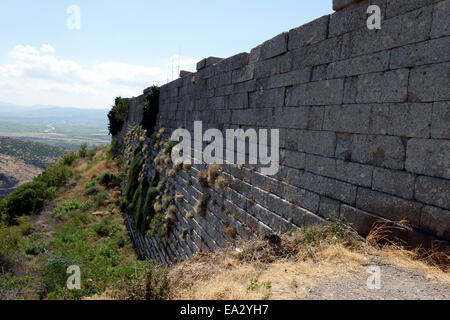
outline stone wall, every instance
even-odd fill
[[[206,166],[193,166],[190,174],[183,171],[169,179],[173,191],[184,194],[184,201],[178,204],[178,220],[173,231],[163,241],[159,237],[140,234],[130,227],[136,246],[142,257],[152,257],[167,265],[201,250],[209,250],[226,245],[236,235],[244,237],[274,231],[288,231],[297,227],[323,223],[332,211],[345,218],[364,236],[375,222],[384,219],[395,221],[407,220],[412,229],[402,231],[401,236],[411,242],[429,247],[431,239],[450,240],[450,154],[449,27],[450,1],[428,0],[334,0],[335,13],[279,35],[246,53],[241,53],[227,59],[207,58],[198,63],[196,73],[182,72],[183,77],[161,87],[158,128],[165,128],[165,140],[169,139],[171,132],[180,127],[193,130],[193,121],[202,120],[204,129],[251,128],[280,128],[281,165],[279,173],[272,177],[264,176],[250,166],[223,166],[224,174],[231,183],[223,192],[213,187],[202,188],[197,181],[197,173]],[[127,125],[118,138],[122,143],[125,133],[140,122],[142,115],[142,97],[130,99],[130,113]],[[382,30],[370,30],[366,27],[367,9],[370,4],[379,5],[382,11]],[[186,219],[186,214],[205,193],[210,196],[206,218]],[[193,231],[182,241],[178,235],[187,228]],[[153,159],[157,152],[150,147],[148,158]],[[153,162],[149,160],[147,164],[150,176]],[[146,138],[146,144],[153,146],[152,139]]]

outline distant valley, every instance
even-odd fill
[[[0,102],[0,198],[4,197],[22,184],[31,180],[40,173],[48,166],[54,164],[62,155],[74,150],[78,150],[81,144],[86,143],[90,147],[108,144],[110,140],[107,127],[108,120],[107,115],[108,110],[92,110],[39,105],[27,107]]]
[[[72,149],[78,149],[82,143],[86,143],[90,146],[104,145],[108,143],[110,139],[108,135],[107,124],[107,114],[108,110],[104,109],[100,110],[71,108],[39,105],[28,107],[4,103],[0,102],[0,136],[5,136],[27,141],[39,142],[55,146]]]

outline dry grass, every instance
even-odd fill
[[[308,294],[308,289],[325,282],[335,282],[341,279],[365,273],[367,262],[372,258],[377,258],[402,268],[414,270],[424,273],[430,280],[450,286],[450,273],[441,267],[424,260],[417,252],[406,250],[391,244],[382,246],[376,241],[377,237],[385,238],[387,232],[381,228],[376,228],[368,242],[363,242],[349,230],[339,224],[330,224],[331,227],[318,227],[306,232],[301,231],[290,235],[282,235],[280,243],[272,243],[268,240],[261,238],[240,242],[236,246],[212,252],[198,254],[172,268],[168,274],[171,285],[171,299],[181,300],[188,299],[214,299],[225,300],[270,299],[281,300],[302,298]]]

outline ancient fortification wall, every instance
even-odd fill
[[[203,120],[203,129],[252,128],[280,128],[280,171],[276,176],[266,177],[250,167],[223,166],[225,176],[230,183],[223,191],[213,186],[205,188],[198,183],[197,174],[205,165],[194,165],[189,174],[183,170],[168,179],[171,194],[183,193],[183,202],[174,202],[178,209],[176,225],[164,239],[135,232],[131,214],[129,227],[139,253],[144,257],[152,257],[167,265],[196,252],[223,246],[236,235],[246,237],[276,230],[285,231],[322,222],[333,211],[345,218],[363,235],[367,235],[373,223],[381,219],[394,221],[407,220],[412,227],[411,231],[402,231],[402,238],[428,246],[430,239],[450,240],[450,152],[449,29],[450,1],[428,0],[334,0],[335,13],[279,35],[246,53],[241,53],[226,59],[208,58],[198,62],[196,74],[183,72],[182,78],[162,86],[157,128],[165,128],[164,139],[168,140],[172,131],[180,127],[192,130],[194,121]],[[142,117],[142,97],[129,99],[130,109],[126,127],[117,138],[129,152],[137,145],[138,133],[129,130],[140,124]],[[369,30],[366,25],[368,7],[371,3],[378,5],[382,12],[382,30]],[[146,172],[151,179],[156,152],[152,138],[145,138]],[[206,216],[189,219],[185,216],[205,194],[209,195]],[[182,239],[179,235],[187,230],[188,234]]]

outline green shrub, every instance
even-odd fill
[[[86,195],[95,195],[102,191],[102,189],[98,186],[97,185],[93,185],[86,189],[85,194]]]
[[[94,226],[94,230],[97,235],[101,237],[111,236],[112,235],[116,232],[120,230],[120,226],[116,223],[113,220],[111,216],[108,216],[99,223]]]
[[[159,104],[160,88],[157,86],[152,86],[149,90],[144,97],[143,102],[143,108],[144,112],[142,122],[142,126],[146,129],[148,134],[152,134],[156,125],[157,121],[157,117],[159,110]]]
[[[115,104],[112,108],[110,112],[108,113],[109,125],[108,124],[109,133],[114,136],[120,132],[127,117],[128,113],[128,105],[126,100],[118,96],[115,100]]]
[[[165,148],[165,153],[169,154],[171,153],[173,148],[175,145],[175,143],[171,140],[170,140],[166,143]]]
[[[157,234],[162,237],[165,236],[167,229],[165,215],[162,213],[157,213],[152,219],[150,223],[150,225],[148,233],[153,234],[151,235]]]
[[[107,154],[109,158],[115,158],[119,153],[119,148],[117,140],[118,139],[112,138],[111,143],[108,149]]]
[[[107,172],[100,176],[99,181],[100,184],[107,187],[112,188],[119,185],[119,182],[117,177],[113,174],[108,171],[109,172]]]
[[[79,209],[82,205],[81,201],[74,199],[65,202],[60,205],[54,209],[51,216],[57,220],[61,220],[67,217],[67,216],[71,211]]]
[[[134,157],[131,163],[128,174],[127,185],[125,195],[126,193],[126,198],[131,204],[133,201],[133,197],[135,194],[136,190],[138,187],[138,180],[140,172],[142,168],[143,161],[144,161],[141,153],[137,153]]]
[[[46,292],[50,292],[55,291],[58,287],[65,288],[68,275],[66,274],[68,266],[76,265],[75,261],[64,253],[52,255],[48,258],[44,265],[42,276],[46,289]]]
[[[93,200],[95,206],[97,207],[101,207],[105,205],[107,200],[109,199],[109,195],[107,192],[103,191],[95,195],[94,196],[92,200]]]
[[[83,145],[82,143],[78,152],[78,156],[81,158],[86,158],[88,155],[87,143],[83,143]]]

